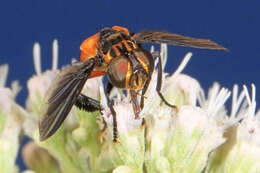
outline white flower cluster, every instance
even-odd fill
[[[178,107],[178,111],[165,105],[156,92],[157,70],[154,71],[150,85],[146,94],[145,105],[140,115],[145,121],[145,126],[141,126],[142,120],[135,119],[128,93],[124,93],[117,89],[112,90],[111,99],[113,99],[114,107],[117,114],[117,120],[120,144],[112,143],[112,136],[113,122],[110,110],[107,106],[103,86],[102,78],[89,79],[81,92],[91,97],[100,100],[104,110],[102,115],[98,112],[91,113],[82,111],[76,108],[72,109],[65,122],[55,135],[43,142],[39,142],[38,123],[41,108],[44,103],[43,99],[52,81],[58,73],[57,67],[58,61],[58,48],[57,41],[53,43],[53,64],[52,69],[42,73],[40,62],[40,45],[35,43],[34,52],[34,58],[36,75],[28,80],[29,95],[26,101],[26,109],[15,103],[15,97],[20,89],[18,82],[13,82],[11,89],[5,87],[8,68],[7,64],[0,67],[0,173],[17,173],[18,169],[15,163],[19,146],[23,135],[28,136],[33,140],[23,148],[24,161],[30,170],[23,172],[48,173],[97,173],[101,172],[126,173],[160,173],[181,173],[242,173],[246,172],[255,173],[260,173],[260,111],[256,113],[255,88],[253,84],[251,96],[246,86],[243,86],[243,90],[239,94],[237,85],[235,85],[232,94],[232,104],[230,113],[226,110],[225,103],[230,96],[231,92],[215,83],[206,96],[196,79],[181,73],[183,69],[191,57],[191,53],[187,54],[174,74],[170,75],[164,72],[162,92],[166,100]],[[161,45],[161,55],[164,67],[167,60],[167,45]],[[108,127],[104,132],[100,133],[104,125],[104,120]]]

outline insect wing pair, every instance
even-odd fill
[[[86,81],[90,78],[107,74],[110,80],[107,86],[106,92],[109,106],[113,115],[114,127],[114,141],[116,141],[117,135],[116,115],[111,102],[109,99],[109,94],[113,87],[121,88],[130,90],[132,101],[134,111],[137,117],[144,104],[143,97],[141,99],[141,103],[138,103],[136,96],[136,91],[142,90],[142,95],[144,95],[147,88],[148,88],[153,68],[154,58],[151,59],[152,55],[141,47],[141,44],[146,43],[154,43],[158,44],[165,43],[170,45],[190,47],[205,49],[226,50],[227,49],[210,40],[193,38],[163,31],[145,30],[135,34],[130,35],[127,29],[119,26],[114,26],[114,27],[102,30],[90,38],[90,41],[82,44],[85,48],[87,53],[84,54],[89,58],[81,58],[81,62],[74,63],[70,66],[63,69],[58,75],[51,85],[51,86],[45,97],[46,104],[42,107],[39,129],[41,142],[42,141],[53,135],[59,128],[69,113],[73,105],[86,111],[94,111],[102,109],[100,102],[82,94],[81,91]],[[157,87],[157,92],[165,103],[170,106],[175,107],[166,101],[160,91],[161,87],[161,78],[162,70],[160,67],[160,58],[159,60],[159,69]],[[114,38],[105,44],[110,44],[110,47],[103,44],[110,38]],[[113,57],[106,55],[108,51]],[[101,36],[101,32],[106,33]],[[95,70],[101,68],[102,71]],[[121,47],[117,45],[121,43]],[[114,54],[110,53],[114,50]],[[149,68],[152,68],[149,73]],[[115,50],[112,49],[114,45]]]

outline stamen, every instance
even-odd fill
[[[162,62],[162,68],[164,71],[164,69],[166,65],[168,55],[167,48],[167,44],[161,44],[160,50],[160,54]]]
[[[20,83],[16,80],[12,82],[11,85],[12,92],[14,95],[15,98],[17,94],[18,94],[22,88],[19,84]]]
[[[232,96],[232,102],[231,109],[231,113],[230,117],[233,118],[234,118],[235,115],[237,111],[237,101],[238,89],[238,85],[234,85],[233,87]]]
[[[152,45],[150,49],[150,51],[152,54],[155,50],[154,46]]]
[[[208,97],[208,103],[209,101],[208,106],[208,110],[209,110],[213,109],[211,108],[214,107],[214,103],[213,103],[216,99],[217,96],[219,92],[219,88],[220,88],[218,84],[216,83],[214,83],[212,88],[209,90]]]
[[[204,89],[200,89],[200,90],[197,97],[198,101],[198,103],[201,107],[205,108],[206,106],[206,99],[205,94],[203,90]]]
[[[41,57],[40,52],[41,54],[40,50],[40,46],[39,43],[35,43],[33,48],[33,52],[34,66],[35,70],[37,75],[40,75],[41,73]]]
[[[250,99],[249,93],[247,88],[244,84],[243,87],[245,91],[247,101],[249,106],[248,109],[248,113],[247,118],[250,122],[251,121],[254,119],[255,115],[255,110],[256,106],[255,95],[256,95],[255,86],[254,84],[251,85],[252,89],[252,99]]]
[[[215,83],[214,83],[212,88],[209,91],[208,96],[208,100],[205,99],[205,95],[204,95],[203,91],[201,91],[199,97],[199,101],[200,105],[207,109],[208,114],[212,116],[216,116],[222,108],[224,105],[227,99],[230,97],[231,93],[228,89],[222,88],[220,90],[219,84]],[[205,102],[209,101],[208,102],[208,103]]]
[[[252,107],[250,119],[253,120],[255,116],[256,102],[255,98],[256,96],[256,89],[254,84],[251,84],[252,90]]]
[[[4,87],[6,84],[8,72],[8,64],[4,64],[0,66],[0,75],[1,73],[0,82],[0,87]]]
[[[237,115],[238,115],[239,108],[240,108],[243,101],[245,97],[245,91],[243,90],[240,94],[238,98],[237,99],[238,91],[238,85],[234,85],[232,95],[233,93],[232,100],[232,104],[231,113],[230,117],[234,119],[236,116]]]
[[[251,84],[252,90],[252,102],[255,102],[256,98],[255,99],[256,95],[256,89],[254,84],[253,83]]]
[[[213,111],[213,115],[216,115],[217,113],[221,108],[229,97],[230,97],[231,93],[231,92],[224,88],[222,88],[218,96],[215,101],[215,107]]]
[[[243,84],[243,88],[245,92],[247,101],[250,106],[252,104],[249,94],[247,87],[244,85]]]
[[[191,59],[192,55],[192,53],[190,52],[188,53],[187,53],[181,63],[176,70],[173,75],[177,75],[181,73],[186,66],[190,59]]]
[[[52,64],[52,70],[57,70],[58,64],[58,41],[55,39],[53,42],[52,48],[53,50],[52,51],[53,55],[52,53],[53,58],[52,61],[53,59]]]

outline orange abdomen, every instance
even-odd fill
[[[96,56],[97,54],[98,49],[99,33],[96,34],[90,37],[83,41],[83,42],[80,47],[80,61],[84,61],[88,59]]]

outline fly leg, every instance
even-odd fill
[[[158,94],[164,103],[168,106],[176,110],[177,112],[178,110],[178,108],[174,105],[170,104],[164,97],[161,92],[162,82],[162,74],[163,76],[162,69],[162,63],[161,56],[156,54],[157,58],[158,56],[159,61],[158,68],[157,81],[156,90]]]
[[[144,105],[144,100],[145,96],[144,96],[149,86],[151,80],[150,76],[145,83],[143,88],[142,91],[142,95],[140,105],[141,111],[143,109]]]
[[[104,125],[102,129],[101,130],[98,135],[98,139],[100,142],[101,144],[103,141],[103,137],[105,133],[105,131],[107,128],[107,124],[103,116],[102,117],[102,121]],[[102,116],[102,113],[101,114]]]
[[[136,121],[138,118],[139,120],[139,114],[141,110],[140,106],[137,99],[137,95],[136,91],[132,90],[130,90],[130,93],[132,105],[134,112]]]
[[[114,86],[109,82],[107,84],[105,93],[108,105],[108,107],[109,107],[113,117],[113,142],[117,143],[121,143],[120,142],[118,138],[118,134],[117,125],[116,113],[113,107],[113,105],[110,99],[109,98],[110,93]]]
[[[88,112],[100,111],[101,115],[102,113],[101,111],[103,110],[102,106],[101,106],[99,101],[96,100],[82,94],[80,94],[77,98],[76,102],[73,104],[80,109],[85,111]],[[103,134],[107,127],[106,121],[105,121],[103,117],[102,116],[102,120],[104,124],[104,127],[102,128],[98,138],[100,142],[101,141],[102,143],[103,138]]]
[[[87,112],[92,112],[100,110],[100,111],[103,110],[103,109],[100,104],[100,102],[96,100],[82,94],[78,94],[80,95],[78,96],[75,103],[73,104],[80,109],[81,109]]]
[[[142,88],[141,101],[139,105],[137,97],[138,94],[137,91],[133,90],[130,90],[130,93],[132,105],[134,112],[136,121],[137,120],[140,118],[139,115],[144,106],[144,100],[145,96],[144,95],[148,88],[150,82],[150,78],[148,78],[148,79],[145,83],[143,89]],[[144,127],[145,123],[144,118],[142,118],[142,128]]]
[[[143,109],[144,105],[144,101],[145,97],[144,96],[149,86],[151,80],[150,76],[145,83],[143,88],[142,91],[142,95],[140,105],[141,111]],[[141,128],[144,128],[145,126],[145,120],[143,117],[142,120]]]

